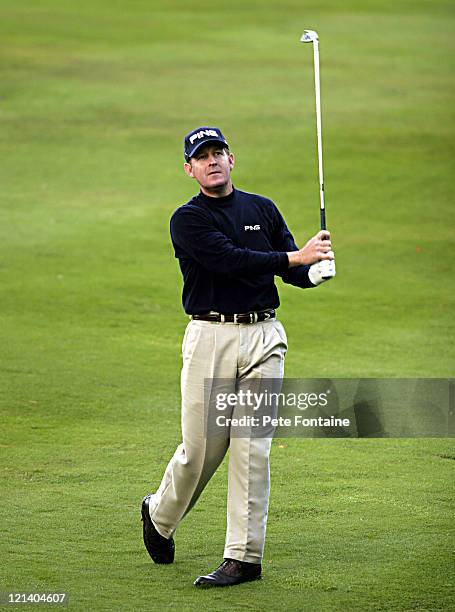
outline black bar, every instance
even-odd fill
[[[320,212],[320,224],[321,230],[326,230],[326,222],[325,211],[325,207],[323,210],[321,207]]]

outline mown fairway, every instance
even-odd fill
[[[297,42],[305,27],[320,33],[323,122],[327,211],[337,257],[337,279],[318,290],[303,292],[280,282],[281,316],[290,340],[286,375],[296,377],[451,377],[454,372],[453,52],[454,2],[441,0],[254,1],[104,0],[0,0],[0,347],[2,518],[0,591],[67,591],[74,610],[453,610],[453,485],[455,449],[451,439],[327,440],[274,440],[272,455],[272,491],[263,581],[220,591],[195,591],[191,581],[221,563],[225,524],[226,473],[223,465],[176,535],[177,561],[172,567],[154,567],[142,544],[140,501],[157,483],[180,438],[179,393],[180,345],[187,320],[180,305],[181,277],[170,244],[167,222],[174,208],[190,198],[196,187],[182,172],[182,136],[196,125],[220,125],[238,158],[233,181],[240,188],[265,194],[276,201],[300,245],[318,229],[318,202],[312,49]]]

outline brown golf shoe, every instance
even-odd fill
[[[225,559],[223,563],[215,570],[211,573],[205,576],[200,576],[195,580],[194,585],[200,587],[219,587],[235,585],[244,582],[256,580],[261,578],[261,564],[254,564],[231,559]]]
[[[144,497],[141,510],[143,526],[143,538],[145,546],[150,556],[155,563],[160,564],[169,564],[174,561],[175,547],[174,541],[172,537],[169,539],[164,538],[156,529],[150,517],[149,504],[152,494],[149,494]]]

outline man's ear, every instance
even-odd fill
[[[234,168],[235,164],[235,157],[233,153],[229,153],[229,155],[228,157],[230,170],[232,170]]]
[[[191,164],[189,162],[185,162],[184,164],[184,168],[185,172],[190,178],[194,178],[194,174],[193,173]]]

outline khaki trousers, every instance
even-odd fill
[[[270,487],[269,458],[272,438],[206,436],[205,430],[208,414],[204,399],[208,384],[217,385],[212,379],[232,379],[232,390],[259,378],[283,379],[284,371],[284,359],[287,348],[286,334],[281,323],[273,319],[253,324],[216,323],[194,320],[188,324],[182,345],[183,365],[181,374],[182,416],[181,420],[183,441],[177,448],[165,471],[162,481],[150,504],[151,519],[161,535],[167,538],[172,536],[182,518],[194,505],[230,447],[228,474],[227,528],[224,557],[259,564],[263,554]]]

